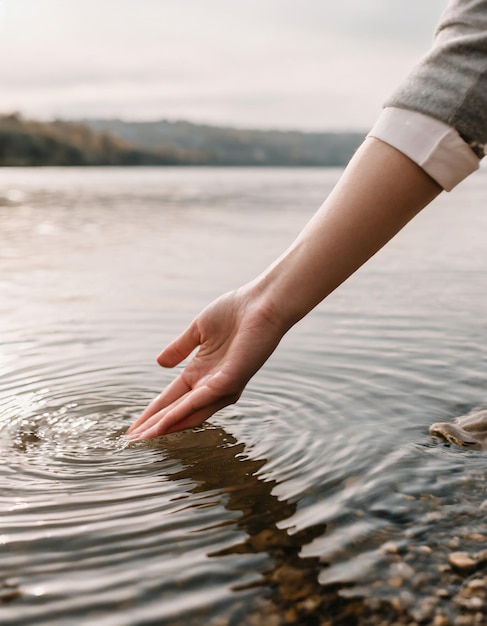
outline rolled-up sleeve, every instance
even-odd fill
[[[478,168],[480,159],[485,155],[487,140],[487,0],[452,0],[443,14],[436,32],[432,50],[412,71],[401,85],[386,101],[384,110],[369,134],[395,147],[417,163],[445,189],[449,190]]]
[[[385,142],[402,152],[421,167],[445,190],[449,191],[470,174],[479,168],[480,160],[455,129],[441,121],[421,113],[404,109],[388,107],[383,112],[368,135]]]

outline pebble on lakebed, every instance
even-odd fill
[[[0,604],[10,602],[17,599],[21,596],[21,592],[19,588],[19,583],[17,579],[9,578],[0,583]]]

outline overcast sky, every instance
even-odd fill
[[[265,128],[290,128],[310,130],[341,129],[367,129],[373,122],[385,97],[430,47],[433,31],[447,0],[0,0],[0,112],[20,111],[27,116],[47,118],[118,117],[129,119],[186,119],[197,122]]]

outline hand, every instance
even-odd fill
[[[190,355],[193,350],[199,346],[198,352],[181,373],[144,411],[127,432],[128,439],[137,440],[147,439],[198,425],[222,408],[237,401],[249,380],[264,363],[276,348],[285,331],[280,329],[278,318],[270,310],[258,303],[250,288],[244,287],[219,298],[203,310],[183,333],[164,349],[156,359],[162,367],[174,367]]]

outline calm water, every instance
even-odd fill
[[[281,252],[320,204],[339,176],[339,170],[155,169],[0,170],[0,623],[65,625],[240,624],[323,623],[355,598],[374,599],[377,612],[394,596],[413,610],[436,591],[450,550],[480,550],[487,530],[486,489],[487,455],[443,446],[428,436],[428,426],[487,403],[487,173],[485,169],[439,200],[286,337],[277,352],[249,386],[240,403],[219,413],[203,428],[129,446],[121,435],[151,398],[175,376],[156,365],[155,355],[209,300],[253,277]],[[438,600],[438,609],[453,617],[460,611],[451,600],[455,590]]]

